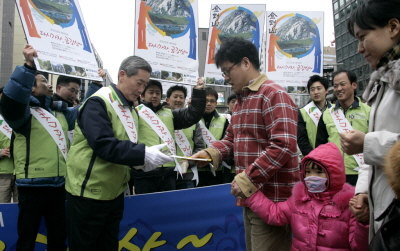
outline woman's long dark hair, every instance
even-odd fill
[[[354,10],[349,19],[347,25],[348,30],[351,35],[355,37],[354,30],[354,23],[360,28],[366,30],[373,30],[377,27],[383,27],[388,24],[389,20],[393,18],[400,20],[400,0],[370,0],[359,5],[356,10]]]

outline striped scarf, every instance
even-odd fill
[[[377,65],[377,69],[378,69],[384,66],[388,66],[386,65],[391,61],[396,60],[400,58],[400,40],[399,43],[398,43],[387,52],[379,61]]]
[[[390,87],[400,93],[400,41],[386,53],[379,61],[377,65],[377,70],[372,73],[370,80],[365,90],[363,95],[363,99],[367,100],[369,105],[371,105],[369,101],[370,95],[375,85],[381,85],[381,82],[385,82],[389,84]]]

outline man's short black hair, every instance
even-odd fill
[[[48,73],[43,72],[39,71],[36,71],[35,76],[35,78],[34,85],[32,86],[37,87],[36,78],[37,75],[43,75],[47,80],[48,78]]]
[[[205,88],[206,92],[206,96],[210,95],[215,96],[215,99],[218,100],[218,94],[214,89],[210,87],[207,87]]]
[[[227,102],[228,105],[231,101],[231,100],[236,99],[237,99],[237,98],[236,94],[232,94],[228,97]]]
[[[182,91],[184,95],[185,100],[187,96],[187,88],[181,85],[173,85],[175,86],[171,86],[167,91],[167,98],[171,98],[170,97],[174,91]]]
[[[58,85],[65,86],[69,86],[69,83],[73,82],[74,83],[79,84],[77,85],[81,86],[81,79],[73,77],[68,76],[60,75],[57,80],[57,87]]]
[[[142,94],[144,96],[146,92],[149,88],[153,86],[157,86],[160,90],[162,94],[163,91],[162,86],[161,82],[160,82],[156,80],[151,79],[146,86]]]
[[[351,83],[356,82],[357,84],[357,76],[351,71],[342,69],[337,71],[336,71],[332,73],[332,79],[334,79],[338,74],[342,73],[346,73],[346,76],[347,74],[349,80]]]
[[[308,93],[310,93],[310,89],[312,84],[316,82],[319,82],[324,86],[325,90],[328,90],[329,86],[329,80],[327,78],[319,76],[320,75],[314,75],[312,76],[311,76],[307,84]]]
[[[357,77],[355,73],[351,71],[343,69],[336,71],[332,73],[332,79],[334,80],[337,75],[341,73],[345,73],[347,76],[350,82],[350,84],[355,83],[353,82],[357,83]],[[356,89],[354,89],[354,95],[358,94],[357,93]]]
[[[235,37],[231,38],[227,38],[221,45],[214,58],[215,63],[218,69],[223,62],[228,61],[236,64],[240,63],[243,58],[246,56],[253,65],[255,69],[260,70],[260,63],[258,49],[253,43],[248,40],[244,39],[240,37]]]

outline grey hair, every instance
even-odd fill
[[[150,73],[152,72],[152,68],[148,62],[144,59],[138,56],[130,56],[125,59],[122,62],[120,66],[119,71],[123,70],[124,71],[125,71],[128,77],[130,77],[137,74],[139,69],[142,69]]]

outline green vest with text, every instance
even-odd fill
[[[15,136],[13,154],[16,179],[37,178],[47,178],[52,177],[65,176],[66,170],[66,162],[61,152],[53,139],[49,133],[34,116],[31,115],[29,139],[22,134],[14,132]],[[67,137],[68,126],[67,128],[62,122],[61,124],[65,137]]]
[[[54,112],[55,116],[57,119],[61,124],[63,128],[67,128],[68,129],[68,123],[65,116],[62,112]],[[70,146],[71,143],[68,136],[68,132],[67,130],[67,134],[65,136],[67,139],[67,146],[69,150]]]
[[[116,198],[127,188],[127,184],[130,178],[130,167],[109,162],[95,156],[92,149],[89,145],[78,124],[76,124],[75,129],[74,140],[69,153],[67,161],[66,190],[73,195],[99,200],[112,200]],[[92,96],[102,98],[106,104],[107,114],[111,123],[115,138],[119,140],[130,140],[120,119],[109,101],[102,96],[96,93]],[[138,130],[138,118],[135,110],[132,109],[132,117]],[[109,87],[112,91],[112,97],[122,103],[119,99],[113,88]],[[85,103],[79,108],[80,109],[84,108]]]
[[[191,148],[193,154],[194,147],[194,143],[193,139],[195,130],[196,128],[196,124],[195,124],[191,126],[191,127],[183,129],[182,130],[184,134],[188,140],[189,144]],[[177,155],[180,156],[185,156],[185,154],[183,153],[177,143],[176,145],[177,151]]]
[[[313,149],[314,147],[315,149],[315,145],[317,130],[317,126],[303,107],[302,109],[301,107],[300,111],[304,121],[306,124],[306,128],[309,142]]]
[[[13,158],[4,156],[3,158],[0,158],[0,174],[14,174],[14,167]],[[0,132],[0,149],[4,149],[10,146],[11,141],[10,140],[4,133]]]
[[[370,111],[370,107],[362,102],[359,102],[359,107],[354,108],[351,106],[347,110],[345,115],[346,119],[351,123],[352,128],[366,133],[368,132],[368,126]],[[336,144],[340,150],[341,149],[339,132],[334,123],[331,113],[332,109],[335,109],[335,107],[331,107],[331,109],[325,109],[323,116],[323,120],[327,130],[329,137],[327,142],[332,142]],[[348,155],[343,153],[344,157],[344,161],[346,169],[346,175],[356,175],[359,173],[353,169],[359,167],[356,161],[352,155]],[[341,107],[339,108],[343,111]]]
[[[161,139],[145,120],[139,117],[139,124],[138,143],[143,143],[148,147],[150,147],[156,145],[162,144],[164,143]],[[171,109],[165,108],[164,107],[157,111],[156,114],[159,118],[165,125],[168,129],[171,134],[172,138],[175,140],[173,117],[173,115]],[[176,167],[175,162],[169,162],[165,164],[161,167]],[[168,147],[164,147],[162,150],[163,151],[169,148]]]
[[[226,122],[226,118],[220,115],[217,117],[213,116],[208,129],[217,141],[222,139],[224,136],[224,127]],[[209,171],[209,168],[198,168],[199,171]],[[222,169],[222,165],[220,165],[217,170],[217,171],[221,171]],[[201,121],[205,124],[204,119],[203,117]],[[205,143],[205,148],[207,148],[207,146]]]

